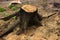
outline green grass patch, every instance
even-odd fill
[[[4,13],[3,11],[4,16],[9,16],[11,14],[5,11]]]
[[[6,11],[4,8],[0,7],[0,12],[2,12]]]
[[[21,7],[19,6],[9,5],[8,7],[12,10],[14,11],[19,9]]]

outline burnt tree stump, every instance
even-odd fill
[[[26,32],[24,31],[28,28],[27,27],[34,25],[39,26],[37,25],[41,25],[40,21],[43,19],[41,17],[38,13],[38,8],[34,6],[30,5],[23,5],[21,8],[21,9],[19,13],[19,18],[17,19],[20,19],[20,27],[22,30],[22,31]]]

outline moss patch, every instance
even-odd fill
[[[8,7],[13,11],[17,10],[21,7],[19,6],[9,5]]]
[[[4,8],[0,7],[0,12],[2,12],[6,11]]]

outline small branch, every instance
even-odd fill
[[[6,35],[12,31],[19,23],[20,20],[19,19],[17,20],[12,24],[8,25],[8,27],[6,31],[5,29],[2,33],[1,35],[0,33],[0,37],[2,37]]]

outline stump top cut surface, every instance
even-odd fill
[[[34,12],[38,9],[37,8],[36,6],[28,5],[23,5],[22,8],[25,12]]]

